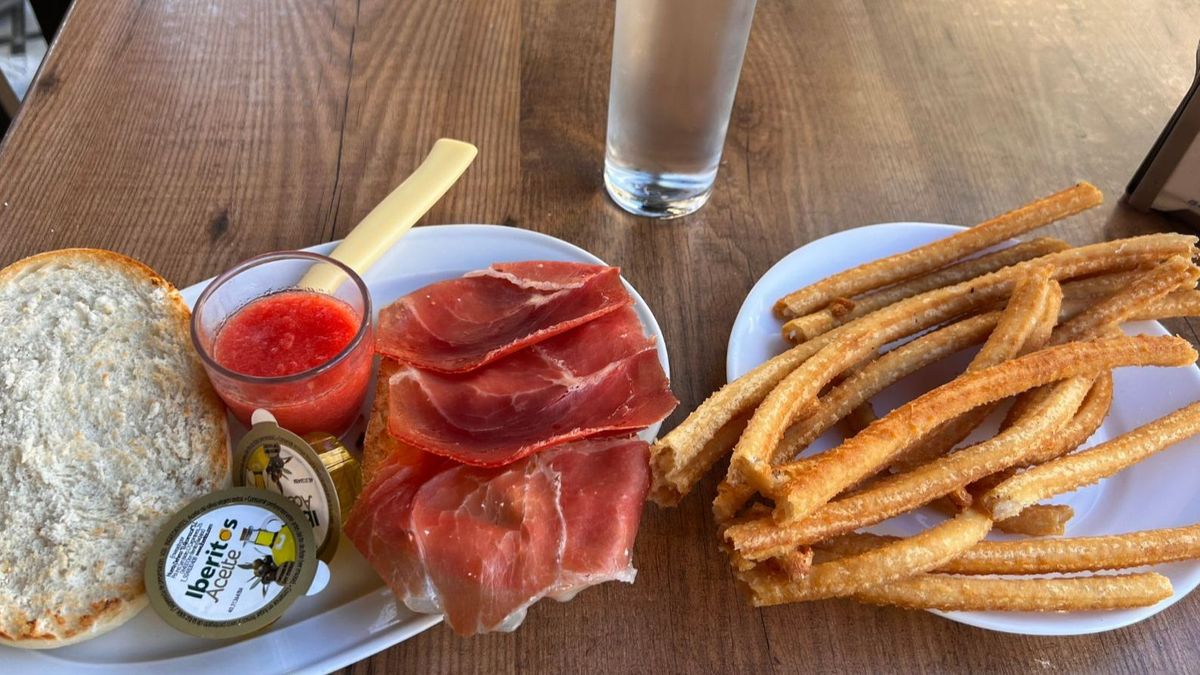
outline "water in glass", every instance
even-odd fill
[[[605,165],[605,184],[610,195],[620,206],[635,214],[656,217],[676,217],[693,212],[707,201],[716,175],[754,11],[755,0],[617,0]]]

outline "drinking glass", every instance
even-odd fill
[[[374,352],[371,302],[367,287],[358,275],[341,262],[319,254],[301,251],[288,251],[265,254],[249,259],[218,277],[203,291],[194,308],[191,327],[193,343],[214,388],[240,422],[249,427],[252,412],[257,408],[267,409],[276,417],[280,426],[301,435],[317,430],[340,436],[356,421],[368,389]],[[231,370],[217,360],[215,345],[228,319],[253,301],[285,291],[328,294],[351,309],[358,321],[356,333],[347,345],[326,362],[297,373],[279,376],[255,376]],[[331,280],[327,290],[307,288],[304,280],[310,269],[329,267]]]
[[[607,191],[617,204],[633,214],[670,219],[696,211],[708,200],[718,168],[755,6],[755,0],[617,0],[610,89],[604,178]]]

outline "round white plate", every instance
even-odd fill
[[[441,616],[412,613],[398,603],[353,546],[343,542],[330,566],[332,578],[328,586],[318,595],[299,599],[280,620],[263,633],[243,640],[202,640],[173,630],[149,609],[113,632],[83,643],[49,651],[18,650],[0,646],[0,672],[67,673],[172,673],[176,675],[240,670],[252,662],[256,673],[324,673],[355,663],[440,623]],[[535,232],[493,225],[453,225],[417,227],[396,244],[364,276],[376,311],[401,296],[430,283],[449,278],[502,261],[553,260],[603,264],[597,257],[567,242]],[[625,282],[647,334],[655,339],[664,370],[669,365],[660,327],[643,299]],[[213,279],[209,279],[180,291],[190,307]],[[305,249],[328,254],[339,242],[332,242]],[[660,424],[641,434],[652,441]]]
[[[781,323],[772,313],[773,304],[781,295],[845,269],[920,246],[963,229],[955,226],[924,223],[887,223],[843,231],[807,244],[779,261],[759,280],[746,299],[733,326],[727,353],[727,377],[730,382],[787,347],[780,334]],[[1189,439],[1097,484],[1048,501],[1072,506],[1076,514],[1067,525],[1067,536],[1084,536],[1183,526],[1200,522],[1200,457],[1200,439]],[[1181,562],[1154,567],[1172,580],[1174,596],[1151,607],[1105,612],[1039,613],[973,612],[935,612],[953,620],[990,630],[1033,635],[1076,635],[1117,629],[1155,615],[1192,591],[1200,582],[1200,562]],[[1125,368],[1116,370],[1114,403],[1108,418],[1087,444],[1095,445],[1200,399],[1200,369],[1191,366],[1183,368]],[[967,352],[920,371],[880,393],[874,400],[879,415],[950,378],[963,369],[972,354]],[[904,535],[913,534],[941,520],[941,515],[920,509],[874,527],[872,531]],[[1160,335],[1168,333],[1157,321],[1126,324],[1126,333]],[[842,440],[840,434],[831,431],[815,443],[811,451],[823,450]],[[1007,538],[996,533],[991,538]]]

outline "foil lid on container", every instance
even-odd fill
[[[252,417],[253,426],[240,441],[235,452],[233,476],[234,484],[274,492],[289,500],[298,507],[313,530],[317,544],[317,558],[328,563],[336,552],[342,523],[341,501],[331,473],[323,460],[308,442],[299,436],[278,426],[274,417],[264,410],[255,410]]]
[[[145,565],[144,578],[150,605],[170,626],[192,635],[215,639],[237,637],[259,632],[278,619],[297,598],[319,592],[329,581],[328,567],[317,559],[313,530],[298,507],[289,500],[268,491],[243,487],[218,491],[194,501],[177,513],[157,535]]]

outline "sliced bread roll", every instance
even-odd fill
[[[223,406],[212,390],[189,340],[189,312],[176,289],[146,266],[116,253],[87,249],[69,249],[31,256],[0,271],[0,643],[25,648],[52,648],[94,637],[125,622],[147,603],[141,574],[151,542],[168,517],[188,502],[228,483],[229,453]]]

